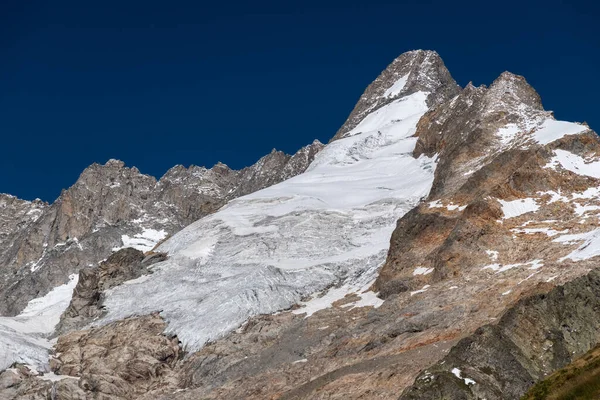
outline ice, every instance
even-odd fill
[[[361,298],[352,306],[378,306],[381,302],[374,293],[366,291],[385,259],[396,221],[428,195],[433,179],[435,159],[422,156],[416,160],[412,155],[417,139],[413,137],[417,122],[427,110],[425,93],[418,92],[392,102],[370,114],[345,137],[329,144],[317,156],[306,172],[279,184],[232,201],[216,213],[197,221],[161,244],[157,250],[169,253],[168,260],[153,267],[154,273],[145,278],[109,290],[106,294],[107,316],[97,323],[101,324],[127,317],[159,311],[168,323],[167,333],[175,333],[189,351],[193,351],[237,328],[254,315],[285,310],[307,298],[312,298],[294,312],[310,314],[326,307],[349,293],[355,293]],[[313,295],[324,291],[323,297]]]
[[[596,178],[600,178],[600,161],[587,161],[581,157],[565,150],[555,149],[555,155],[551,161],[546,167],[551,167],[555,169],[559,165],[563,168],[579,175],[583,175]]]
[[[535,199],[528,198],[511,201],[498,200],[501,204],[504,215],[503,219],[513,218],[529,212],[536,212],[539,208]]]
[[[167,236],[167,232],[163,230],[158,231],[158,230],[148,228],[144,228],[142,232],[137,234],[132,237],[126,235],[122,235],[122,239],[123,245],[122,247],[113,248],[113,252],[123,248],[131,247],[144,252],[150,251],[162,240]]]
[[[61,315],[67,307],[71,299],[73,290],[78,280],[78,274],[70,275],[68,283],[55,288],[43,297],[31,300],[21,314],[15,317],[0,317],[0,371],[8,368],[15,362],[31,365],[44,371],[48,358],[48,351],[51,347],[51,343],[47,338],[54,330],[60,319]]]

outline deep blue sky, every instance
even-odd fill
[[[301,1],[110,1],[48,1],[4,0],[0,2],[0,190],[27,199],[38,197],[51,202],[90,164],[116,158],[158,177],[175,164],[210,166],[221,160],[235,169],[249,165],[274,147],[290,153],[317,138],[325,143],[343,122],[366,86],[401,52],[419,48],[438,50],[458,83],[490,84],[503,70],[525,75],[542,96],[546,108],[555,111],[558,118],[589,123],[596,130],[600,129],[598,64],[600,60],[599,10],[595,2],[569,1],[468,2],[452,1]]]

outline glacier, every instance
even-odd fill
[[[107,291],[105,304],[109,313],[95,324],[104,324],[135,315],[143,315],[158,311],[168,323],[167,333],[177,335],[188,351],[194,351],[236,329],[252,316],[284,310],[318,292],[334,287],[357,292],[368,287],[385,259],[391,235],[397,220],[429,193],[435,168],[435,158],[422,157],[415,159],[412,155],[417,139],[414,135],[417,123],[427,110],[426,100],[429,93],[417,92],[393,101],[371,113],[341,139],[331,142],[319,153],[306,172],[276,185],[232,201],[217,212],[192,224],[165,241],[157,250],[168,253],[169,259],[153,266],[153,273]]]

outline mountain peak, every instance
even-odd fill
[[[430,50],[413,50],[402,54],[393,61],[367,88],[359,100],[354,109],[342,127],[337,132],[332,141],[340,138],[355,127],[370,113],[396,100],[420,91],[428,94],[427,102],[430,107],[441,103],[453,97],[460,91],[460,87],[452,77],[438,53]]]
[[[109,159],[104,165],[104,166],[111,167],[121,168],[125,167],[125,163],[123,161],[115,159]]]
[[[536,90],[529,84],[523,76],[518,75],[505,71],[490,85],[488,92],[488,96],[491,102],[495,102],[498,105],[504,105],[508,103],[514,105],[523,104],[543,112],[543,108],[540,97]]]

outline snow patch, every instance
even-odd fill
[[[372,291],[368,291],[360,294],[360,300],[353,303],[351,309],[370,306],[374,308],[379,308],[384,302],[384,300],[377,297],[377,293]]]
[[[413,295],[425,292],[431,286],[429,285],[424,285],[422,289],[410,292],[410,296],[414,296]]]
[[[546,119],[541,125],[533,134],[533,139],[539,143],[545,145],[561,138],[567,135],[577,134],[585,131],[589,129],[586,126],[570,122],[560,121],[552,119]]]
[[[408,74],[404,76],[399,78],[392,86],[385,91],[384,96],[385,97],[393,97],[399,94],[404,88],[407,82],[408,76]]]
[[[137,234],[132,237],[126,235],[122,235],[122,240],[123,246],[119,247],[113,248],[113,251],[117,251],[123,248],[131,247],[138,250],[145,252],[150,251],[162,240],[167,237],[168,233],[164,230],[157,230],[148,228],[144,228],[142,232]]]
[[[550,237],[554,236],[558,234],[567,233],[568,229],[567,230],[559,231],[545,227],[541,227],[539,228],[527,228],[521,229],[517,228],[511,230],[514,232],[517,233],[534,234],[539,233],[544,233],[548,236]]]
[[[551,159],[550,163],[545,166],[545,168],[551,168],[555,169],[559,166],[576,174],[588,176],[596,178],[600,178],[600,161],[595,161],[587,160],[577,155],[565,150],[557,149],[555,151],[555,156]]]
[[[517,263],[513,264],[503,265],[497,263],[484,266],[481,270],[490,269],[496,273],[500,273],[518,267],[529,265],[531,264],[531,267],[528,269],[535,269],[539,268],[543,265],[542,260],[536,259],[526,263]]]
[[[413,271],[413,276],[420,275],[426,275],[432,272],[433,272],[434,269],[432,268],[418,267]]]
[[[490,250],[486,250],[486,254],[493,260],[491,261],[497,261],[498,259],[499,253],[498,251]]]
[[[515,124],[507,124],[507,125],[499,129],[497,133],[499,139],[503,146],[509,145],[517,136],[517,134],[522,130]]]
[[[574,261],[578,261],[588,259],[600,255],[600,229],[596,229],[588,232],[560,236],[552,241],[565,244],[573,244],[580,241],[584,242],[575,250],[568,255],[560,259],[559,261],[563,261],[567,259],[570,259]]]
[[[426,103],[427,93],[421,92],[398,99],[371,113],[367,116],[353,129],[346,134],[345,137],[352,136],[359,133],[378,131],[395,123],[411,117],[417,114],[423,114],[427,109]]]
[[[588,211],[600,210],[600,206],[592,205],[583,205],[583,206],[578,203],[574,203],[575,207],[575,212],[578,216],[582,216],[584,214]]]
[[[441,200],[436,200],[429,203],[429,208],[445,208],[450,211],[457,210],[462,211],[467,207],[466,205],[462,206],[451,203],[444,205],[441,202]]]
[[[504,215],[503,219],[513,218],[524,214],[530,212],[534,212],[539,209],[539,205],[537,205],[536,200],[532,198],[527,198],[523,199],[519,199],[512,201],[497,200],[501,203]]]
[[[454,375],[459,379],[463,380],[464,381],[466,385],[474,385],[476,382],[473,380],[469,378],[462,378],[461,373],[462,375],[462,371],[461,370],[457,368],[453,368],[451,372]]]

